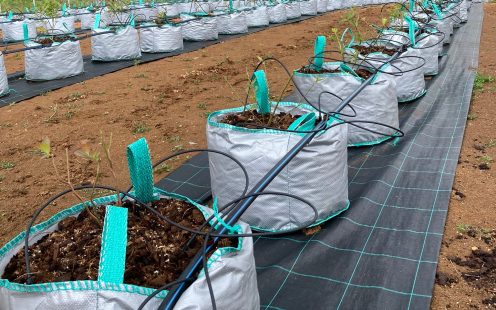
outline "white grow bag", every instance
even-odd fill
[[[36,22],[33,20],[27,20],[23,21],[16,21],[9,23],[4,24],[2,30],[3,36],[3,40],[6,42],[16,41],[20,41],[24,40],[24,35],[23,26],[25,22],[28,26],[28,39],[32,39],[36,38],[37,34],[36,29]]]
[[[327,7],[327,11],[332,11],[340,9],[340,1],[338,0],[329,0],[328,3]]]
[[[268,26],[270,22],[269,19],[268,8],[265,6],[255,7],[254,9],[247,12],[247,17],[246,15],[247,23],[248,27],[263,27]]]
[[[37,81],[60,79],[78,75],[84,71],[82,54],[79,41],[66,41],[62,43],[54,43],[52,46],[28,50],[25,51],[25,79]],[[31,41],[26,44],[26,46],[39,46],[40,44]]]
[[[168,4],[158,5],[158,13],[166,12],[166,16],[170,17],[177,16],[178,16],[180,12],[179,13],[178,5],[175,3],[171,3],[173,4]]]
[[[293,1],[285,3],[285,7],[287,19],[293,19],[301,17],[300,3],[296,1]]]
[[[97,309],[106,310],[122,309],[127,310],[136,309],[154,289],[129,284],[87,280],[83,281],[71,281],[41,284],[27,285],[10,282],[0,278],[0,309],[5,310],[36,309],[51,310],[66,309],[93,310]],[[239,309],[259,309],[259,296],[257,287],[255,263],[253,255],[253,238],[238,238],[238,248],[228,247],[218,248],[208,259],[208,269],[218,309],[230,309],[239,305]],[[181,296],[174,309],[179,310],[195,309],[200,310],[211,309],[211,302],[203,270],[198,277]],[[48,220],[33,227],[30,234],[29,245],[33,244],[49,233],[57,230],[58,222],[68,217],[75,217],[85,208],[81,203],[57,214]],[[13,256],[24,247],[24,231],[0,249],[0,275],[3,275],[6,266]],[[158,194],[185,200],[194,205],[207,217],[212,211],[184,197],[170,194],[156,190]],[[162,291],[148,303],[145,309],[157,309],[168,292]],[[97,204],[110,203],[115,201],[115,197],[103,197],[95,199]],[[239,222],[238,233],[251,233],[250,228],[244,223]]]
[[[92,51],[92,60],[97,61],[113,61],[137,59],[141,57],[140,45],[138,31],[134,28],[130,26],[118,30],[114,33],[112,33],[97,35],[91,37]],[[108,29],[97,28],[93,30],[96,33],[108,31]]]
[[[425,62],[422,58],[422,50],[413,48],[409,48],[404,52],[401,55],[382,71],[390,73],[389,75],[396,81],[396,90],[398,102],[407,102],[412,101],[422,96],[426,93],[426,88],[423,65]],[[371,53],[368,55],[359,55],[358,58],[362,65],[371,67],[378,69],[392,57],[382,53]],[[347,53],[348,57],[356,53],[353,49],[349,49]]]
[[[301,14],[304,15],[317,15],[317,0],[304,0],[306,1],[301,1],[300,4]]]
[[[96,17],[96,14],[94,13],[85,13],[80,15],[81,23],[81,29],[92,29],[94,25]]]
[[[280,3],[279,4],[271,5],[268,6],[268,11],[269,19],[270,23],[283,23],[287,21],[286,8],[284,4]]]
[[[416,48],[420,50],[421,54],[425,61],[425,63],[423,67],[424,75],[428,76],[437,75],[439,71],[439,45],[442,46],[441,37],[443,35],[432,29],[433,33],[424,33],[420,34],[417,38],[416,44]]]
[[[164,25],[160,27],[146,27],[140,29],[140,40],[141,52],[152,53],[170,52],[183,49],[183,38],[182,33],[181,26]]]
[[[350,103],[356,111],[356,117],[352,117],[342,116],[342,119],[349,121],[370,121],[382,123],[395,128],[399,127],[398,105],[396,94],[395,82],[391,76],[383,73],[378,73],[370,85],[366,86]],[[294,82],[309,101],[313,105],[317,107],[320,94],[325,91],[332,93],[344,99],[354,92],[364,81],[363,79],[346,72],[314,74],[305,74],[294,71]],[[348,142],[349,146],[360,146],[377,144],[389,139],[391,137],[370,132],[349,124],[348,129]],[[342,101],[331,95],[322,95],[320,104],[323,111],[328,112],[334,112]],[[394,130],[383,126],[367,123],[357,123],[357,125],[373,130],[380,133],[391,135],[395,134]],[[323,64],[323,68],[330,69],[337,69],[341,63],[330,62]],[[345,107],[342,112],[346,114],[352,115],[353,113],[349,107]]]
[[[4,57],[3,53],[0,52],[0,97],[8,94],[9,93],[9,89],[8,80],[7,74],[4,62]]]
[[[217,23],[218,34],[239,34],[248,32],[248,25],[245,12],[226,13],[222,12],[217,13],[216,17]]]
[[[322,13],[327,12],[327,8],[329,0],[317,0],[317,11],[318,13]]]
[[[306,199],[318,209],[318,218],[316,223],[310,223],[315,214],[310,207],[302,202],[281,196],[259,196],[242,216],[242,220],[257,230],[276,231],[288,230],[307,225],[316,225],[348,209],[347,148],[347,124],[341,124],[324,132],[318,133],[315,137],[268,186],[267,190],[293,194]],[[251,188],[297,143],[302,139],[303,134],[285,132],[267,129],[250,129],[233,126],[219,122],[223,117],[229,114],[243,111],[243,107],[213,112],[208,119],[207,132],[208,148],[225,152],[242,162],[248,172]],[[209,163],[212,193],[218,198],[219,206],[237,198],[242,192],[245,180],[240,170],[234,163],[214,154],[209,154]],[[279,103],[277,110],[299,115],[316,111],[309,106],[295,103]],[[271,109],[275,108],[274,102]]]
[[[464,23],[468,21],[468,13],[469,5],[467,0],[463,0],[461,4],[460,3],[459,15],[461,22]]]
[[[186,20],[186,22],[182,24],[182,29],[183,39],[189,41],[199,41],[218,40],[218,28],[217,21],[216,17],[206,17],[198,19],[190,15],[185,14],[181,14],[181,19]]]

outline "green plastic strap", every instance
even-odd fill
[[[62,8],[62,16],[66,16],[67,7],[66,3],[63,3]]]
[[[405,16],[405,20],[408,22],[409,30],[409,36],[412,46],[415,46],[416,41],[415,40],[415,34],[416,28],[415,23],[409,16]]]
[[[231,226],[226,223],[222,218],[219,213],[217,203],[217,198],[215,197],[213,201],[213,207],[212,205],[214,217],[218,221],[216,222],[226,228],[229,232],[230,233],[236,232],[238,229],[236,228],[236,224],[235,226]]]
[[[347,65],[343,63],[340,64],[340,69],[357,77],[359,77],[357,73],[351,68]]]
[[[437,4],[431,1],[430,4],[438,18],[442,18],[442,13]]]
[[[345,35],[349,32],[351,36],[351,40],[350,41],[346,47],[348,48],[352,46],[354,42],[355,38],[355,37],[352,30],[350,28],[346,28],[343,32],[341,36],[340,40],[343,44],[344,46],[344,39]]]
[[[415,0],[409,0],[409,11],[412,12],[414,11],[415,4]]]
[[[29,41],[29,32],[28,25],[25,21],[23,24],[23,34],[24,40],[25,42]]]
[[[143,0],[139,0],[139,5],[142,6],[143,4]]]
[[[254,73],[253,79],[254,77],[254,84],[256,100],[257,100],[258,109],[257,109],[260,114],[269,114],[271,111],[271,107],[269,101],[269,92],[265,73],[263,70],[259,70]]]
[[[147,142],[145,138],[141,138],[128,146],[127,151],[128,166],[132,185],[134,189],[136,197],[144,203],[150,203],[153,199],[153,194],[154,190],[152,165]]]
[[[131,13],[130,18],[130,24],[133,28],[135,25],[135,20],[134,13]]]
[[[101,16],[100,12],[99,14],[98,12],[95,16],[94,26],[93,27],[94,29],[98,29],[100,24]]]
[[[311,112],[301,116],[292,123],[288,128],[288,130],[290,130],[297,131],[295,130],[304,131],[308,131],[313,130],[314,126],[315,128],[316,117],[315,113]]]
[[[326,45],[326,37],[324,36],[317,36],[314,45],[314,59],[313,63],[316,70],[319,71],[321,70],[324,62],[324,53]]]
[[[112,206],[107,206],[102,235],[100,258],[99,266],[98,281],[113,283],[122,285],[124,278],[126,254],[127,236],[128,210],[127,208]]]
[[[10,21],[12,20],[13,16],[13,12],[11,11],[9,11],[7,19]]]

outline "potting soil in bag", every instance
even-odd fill
[[[306,204],[298,200],[282,196],[259,196],[240,218],[254,229],[268,231],[282,231],[305,226],[316,225],[335,216],[348,208],[347,153],[347,124],[338,124],[338,120],[330,118],[326,126],[337,125],[329,130],[320,132],[314,138],[269,185],[266,190],[292,194],[305,199],[314,205],[318,213],[317,221],[311,222],[316,213]],[[209,148],[228,153],[244,164],[249,176],[249,188],[253,187],[306,134],[302,133],[265,129],[251,129],[226,123],[224,118],[252,110],[256,106],[249,106],[213,112],[208,118],[207,139]],[[215,154],[209,154],[209,165],[212,191],[221,207],[241,195],[245,184],[245,179],[236,166]],[[292,130],[313,130],[318,111],[307,105],[296,103],[269,103],[268,92],[263,71],[255,73],[257,88],[258,113],[287,113],[296,119],[287,129]]]
[[[79,75],[84,71],[82,54],[79,41],[66,41],[62,43],[53,43],[52,46],[28,50],[25,51],[25,80],[41,81],[59,79]],[[40,45],[41,44],[31,41],[26,43],[27,47]]]
[[[181,19],[186,20],[182,25],[182,29],[183,39],[189,41],[199,41],[218,40],[218,28],[217,21],[216,17],[203,17],[198,19],[193,16],[186,14],[181,14]]]
[[[247,12],[247,16],[246,16],[248,27],[261,27],[268,26],[270,24],[268,10],[266,6],[261,6],[253,9]]]
[[[285,3],[285,7],[287,19],[293,19],[301,17],[301,13],[300,6],[299,2],[295,1],[292,1]]]
[[[235,12],[231,13],[221,12],[215,12],[217,23],[218,34],[237,34],[244,33],[248,32],[248,26],[246,18],[246,12]]]
[[[22,21],[16,21],[4,24],[2,31],[3,35],[3,39],[5,42],[20,41],[24,40],[25,36],[24,35],[24,24],[28,25],[27,26],[28,32],[28,39],[32,39],[36,38],[37,34],[36,29],[36,22],[33,20],[26,20]]]
[[[9,93],[9,89],[8,80],[7,74],[4,62],[4,58],[3,53],[0,53],[0,96],[3,96],[8,94]]]
[[[21,233],[0,249],[0,310],[36,309],[50,310],[65,309],[94,310],[137,309],[147,296],[154,292],[154,288],[129,283],[128,279],[141,283],[153,283],[154,287],[162,286],[163,282],[172,282],[163,274],[168,270],[163,268],[172,257],[178,246],[157,231],[164,229],[163,223],[155,216],[128,202],[120,206],[115,206],[117,199],[115,195],[95,199],[94,202],[101,207],[95,207],[86,202],[89,208],[106,208],[103,228],[93,228],[87,231],[90,238],[88,245],[97,238],[101,250],[94,257],[94,265],[97,269],[89,279],[89,274],[80,274],[90,267],[81,264],[82,271],[75,271],[74,276],[82,276],[85,280],[71,281],[67,279],[75,269],[62,269],[67,263],[61,260],[54,269],[45,272],[57,272],[61,274],[59,282],[41,283],[26,285],[20,278],[21,283],[10,281],[5,277],[7,271],[12,275],[11,260],[17,259],[13,256],[23,250],[25,233]],[[257,287],[255,263],[253,255],[253,242],[251,237],[229,238],[227,245],[219,244],[216,250],[208,256],[207,265],[218,309],[259,309],[259,296]],[[179,210],[184,210],[183,217],[189,212],[198,216],[188,217],[190,222],[197,225],[212,214],[212,210],[200,205],[185,197],[164,192],[153,187],[152,168],[145,139],[141,139],[128,147],[128,158],[132,182],[135,189],[134,195],[143,203],[163,203]],[[81,221],[72,219],[81,216],[89,217],[83,203],[61,211],[49,219],[31,228],[29,242],[31,248],[44,237],[55,238],[51,233],[59,230],[69,232]],[[212,308],[204,273],[200,271],[199,275],[180,297],[174,309],[179,310],[193,309],[204,310]],[[148,302],[144,309],[157,309],[168,291],[162,291]],[[244,223],[240,222],[228,229],[231,234],[238,233],[247,234],[251,233],[250,228]],[[66,251],[76,255],[78,239],[70,241],[74,247],[60,247],[60,251]],[[148,268],[159,268],[160,272],[153,278]],[[163,244],[163,252],[158,252],[162,240],[168,240],[169,244]],[[31,267],[36,254],[30,250]],[[21,263],[14,271],[22,272],[19,267],[25,264]],[[175,205],[170,205],[170,200],[176,201]],[[143,277],[143,273],[149,273],[148,277]],[[167,234],[174,234],[172,228]],[[145,259],[139,256],[148,254]],[[178,265],[181,260],[175,259]],[[171,217],[175,216],[169,211]],[[98,227],[94,225],[85,227]]]
[[[281,3],[277,4],[271,5],[268,5],[268,14],[270,23],[283,23],[287,21],[287,19],[285,5]]]
[[[113,61],[137,59],[141,57],[140,45],[138,32],[133,26],[126,26],[125,28],[120,28],[114,33],[112,33],[97,35],[91,37],[92,51],[92,61]],[[96,33],[108,31],[108,29],[97,28],[93,30]]]
[[[317,11],[318,13],[322,13],[327,12],[328,0],[317,0]]]
[[[317,0],[305,0],[300,2],[300,7],[302,16],[303,15],[317,15]]]
[[[183,49],[183,38],[181,28],[181,26],[164,25],[159,27],[148,27],[140,28],[140,40],[141,52],[152,53],[170,52]]]

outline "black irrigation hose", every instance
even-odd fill
[[[180,280],[171,282],[159,288],[145,298],[145,299],[140,305],[137,309],[138,310],[143,310],[143,309],[150,300],[162,291],[167,289],[178,284],[180,284],[184,282],[189,282],[195,280],[191,278],[187,278],[187,279]]]

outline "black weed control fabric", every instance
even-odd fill
[[[92,62],[90,56],[84,56],[84,73],[78,76],[57,80],[41,82],[30,82],[23,79],[24,72],[15,73],[9,76],[9,85],[11,89],[11,93],[7,96],[0,98],[0,107],[26,100],[44,93],[81,82],[96,77],[124,69],[135,65],[135,61],[101,62]],[[185,41],[183,50],[167,53],[143,53],[139,61],[140,65],[141,64],[198,50],[212,45],[260,31],[270,28],[300,22],[316,16],[303,16],[297,19],[292,19],[280,24],[271,24],[267,27],[249,28],[248,33],[232,35],[220,35],[218,40],[211,41],[193,42]]]
[[[350,209],[338,217],[322,225],[319,232],[309,237],[299,233],[283,237],[271,238],[263,237],[255,240],[255,252],[262,309],[429,309],[436,269],[453,181],[461,147],[478,60],[478,51],[483,13],[482,4],[473,3],[468,22],[456,31],[447,56],[443,57],[441,73],[431,81],[427,95],[418,101],[400,106],[401,126],[406,135],[395,143],[391,142],[372,147],[349,149],[349,183]],[[188,194],[202,201],[210,196],[207,155],[203,155],[192,159],[182,168],[160,183],[166,189]]]

